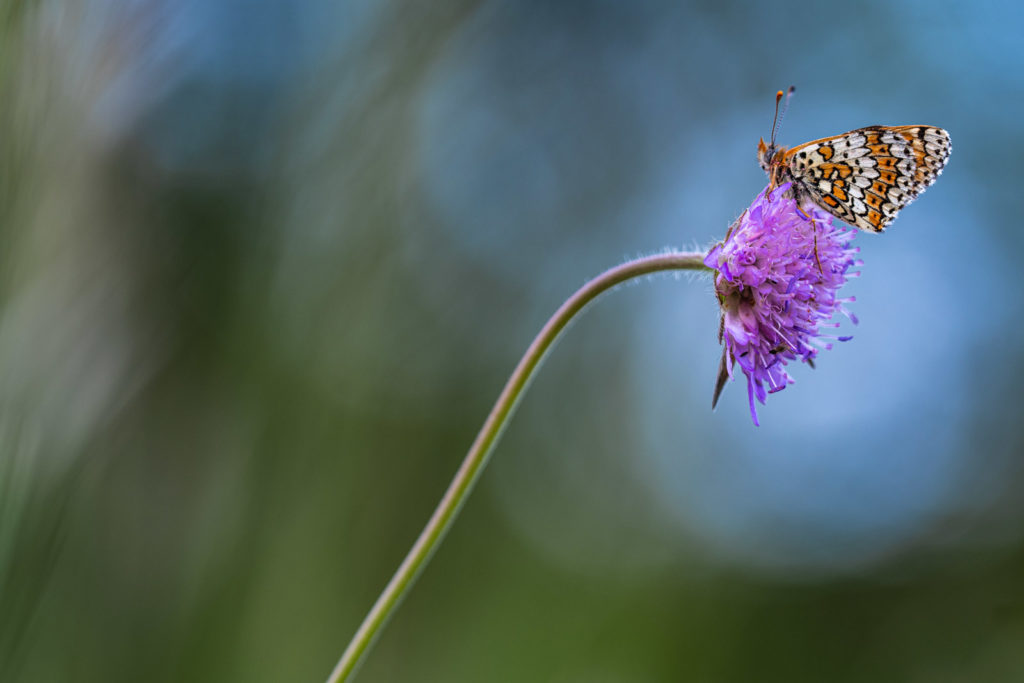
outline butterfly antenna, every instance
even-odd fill
[[[790,86],[785,93],[780,89],[777,93],[776,97],[775,118],[774,116],[771,137],[771,145],[774,147],[776,130],[781,130],[782,121],[788,108],[790,99],[795,91],[795,86]],[[785,99],[780,112],[780,101],[781,103],[784,97]]]

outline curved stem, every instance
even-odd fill
[[[535,370],[561,332],[575,315],[602,293],[628,280],[661,271],[678,270],[711,270],[703,264],[704,254],[679,252],[653,255],[632,260],[608,270],[588,282],[567,300],[548,321],[533,341],[512,374],[435,511],[398,569],[367,615],[328,679],[328,683],[337,683],[348,680],[386,621],[410,587],[447,531],[479,475],[490,453],[505,427]]]

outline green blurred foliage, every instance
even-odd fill
[[[647,105],[603,92],[581,67],[573,97],[557,98],[569,48],[526,40],[508,60],[542,64],[530,73],[494,71],[499,92],[528,93],[509,116],[548,138],[553,181],[538,171],[536,192],[584,187],[560,196],[544,224],[513,195],[479,193],[478,232],[453,230],[430,187],[456,152],[431,150],[426,130],[486,91],[471,83],[431,110],[429,101],[467,52],[502,64],[492,32],[506,15],[575,27],[594,44],[658,22],[663,5],[646,2],[638,11],[581,3],[383,2],[332,14],[316,3],[283,4],[267,23],[319,10],[331,18],[322,52],[301,56],[300,41],[267,49],[270,77],[240,56],[242,77],[198,79],[191,56],[203,46],[173,2],[4,3],[0,68],[0,681],[322,681],[432,510],[510,369],[546,315],[586,276],[651,243],[601,222],[657,177],[657,150],[597,136],[581,122],[612,128]],[[1022,367],[1019,350],[975,375],[979,392],[994,386],[992,408],[971,405],[949,419],[963,424],[964,451],[978,451],[942,513],[894,547],[836,571],[771,568],[723,553],[698,518],[680,522],[644,473],[640,451],[671,440],[664,453],[710,470],[747,422],[716,422],[683,395],[671,406],[672,426],[646,418],[630,347],[645,340],[638,311],[652,290],[705,302],[704,284],[666,280],[616,292],[576,325],[543,370],[452,533],[367,659],[360,681],[1024,681],[1024,551],[1017,498],[1022,444],[1015,390]],[[767,49],[797,50],[797,36],[768,34],[753,42],[762,15],[695,4],[673,11],[698,27],[687,37],[708,60],[679,66],[694,85],[705,71],[718,88],[682,95],[687,142],[724,111],[764,100]],[[250,35],[240,3],[225,3],[231,52]],[[749,37],[731,44],[701,43],[698,23]],[[532,119],[538,99],[581,127]],[[707,379],[714,373],[714,310],[707,308]],[[737,213],[758,188],[755,179],[728,197]],[[846,436],[796,433],[815,448]],[[519,219],[523,232],[496,231],[485,222]],[[668,370],[666,384],[706,380]],[[574,161],[576,134],[594,156]],[[714,237],[701,224],[679,241]],[[664,305],[658,316],[680,316],[681,306]]]

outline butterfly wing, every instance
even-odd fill
[[[940,128],[925,126],[871,126],[836,136],[810,142],[787,151],[784,162],[803,193],[821,208],[843,221],[863,230],[880,232],[894,220],[901,209],[912,201],[937,178],[949,157],[951,146],[948,133]]]
[[[889,130],[900,134],[911,146],[917,166],[914,184],[915,196],[923,191],[935,181],[947,162],[951,152],[951,143],[949,135],[945,130],[935,127],[914,125],[895,127]]]

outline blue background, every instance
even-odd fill
[[[708,407],[719,357],[716,302],[707,278],[661,276],[616,290],[574,323],[540,371],[457,525],[369,657],[360,681],[815,681],[1024,679],[1023,423],[1018,390],[1024,373],[1020,204],[1024,142],[1024,8],[1014,3],[401,2],[42,1],[5,4],[0,66],[0,236],[0,677],[4,680],[322,680],[433,508],[518,358],[550,313],[587,278],[634,255],[713,244],[767,182],[754,157],[758,138],[769,135],[776,89],[798,86],[778,139],[787,146],[873,124],[943,126],[954,150],[943,176],[881,236],[859,234],[863,272],[842,291],[856,296],[854,334],[759,409],[762,427],[751,425],[742,378],[727,387],[716,413]]]

